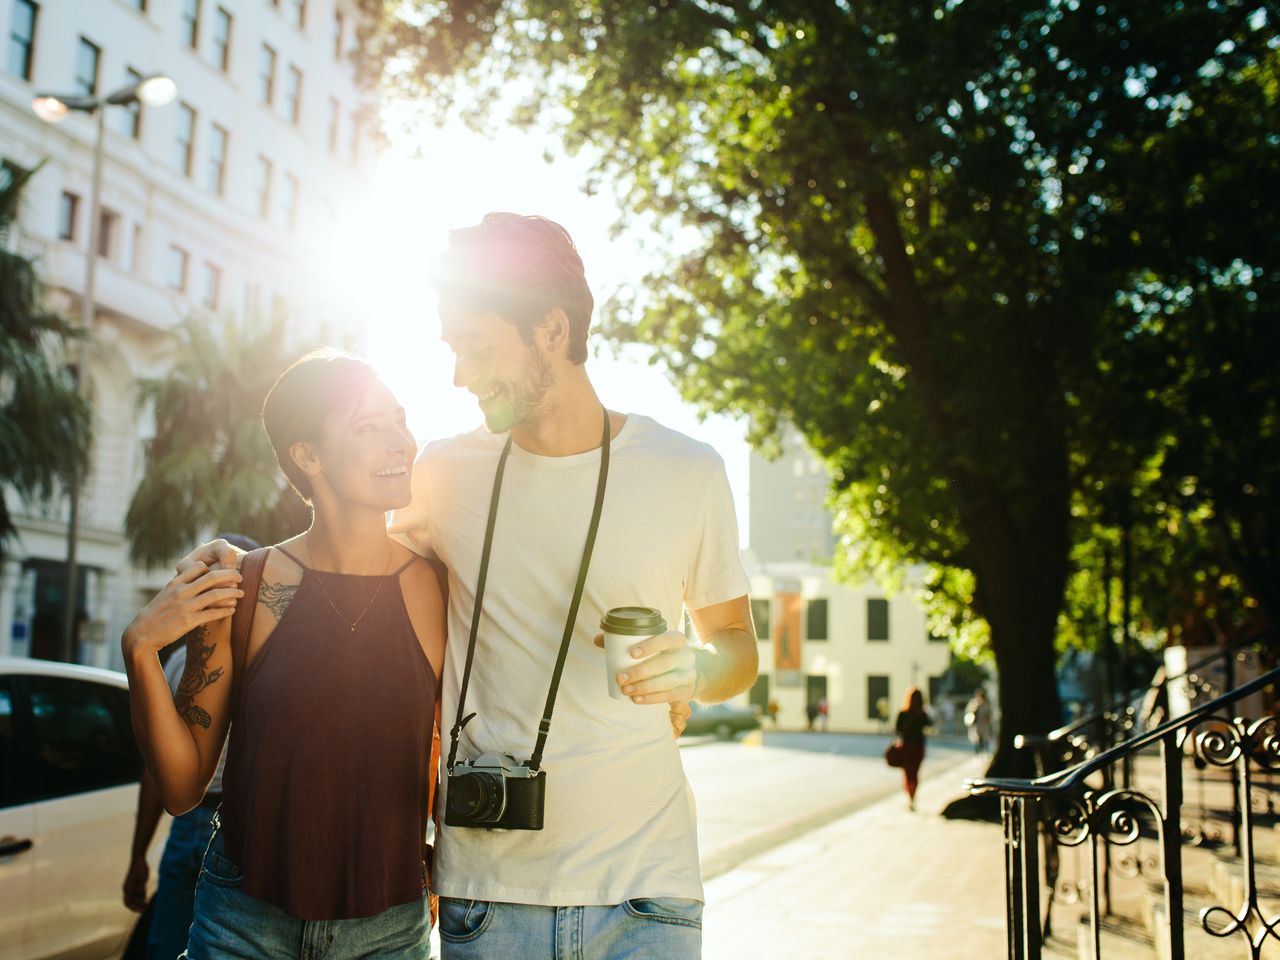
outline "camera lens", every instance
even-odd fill
[[[504,808],[505,794],[502,777],[487,773],[474,772],[466,775],[452,777],[449,783],[448,807],[456,813],[471,820],[489,823],[500,818]]]

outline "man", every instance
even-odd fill
[[[702,899],[693,801],[670,730],[681,726],[688,701],[720,702],[751,687],[757,671],[756,643],[732,500],[722,461],[712,449],[638,415],[604,411],[584,367],[593,300],[577,250],[565,229],[545,218],[491,213],[476,227],[454,231],[438,279],[443,339],[456,355],[455,383],[477,396],[487,428],[429,445],[415,465],[413,502],[392,521],[411,547],[438,556],[449,569],[449,646],[442,678],[442,754],[464,762],[492,752],[527,761],[533,752],[584,554],[602,471],[605,430],[609,437],[609,457],[599,524],[545,742],[543,829],[490,829],[439,822],[432,878],[440,900],[440,931],[444,959],[585,957],[690,958],[700,954]],[[637,664],[616,676],[630,703],[609,697],[598,626],[607,609],[622,606],[654,606],[676,628],[686,607],[702,645],[692,649],[679,628],[642,639],[631,648]],[[504,463],[479,616],[476,600],[498,462]],[[477,630],[462,728],[452,744],[473,619]],[[438,814],[449,806],[447,769]]]
[[[608,412],[610,452],[599,526],[546,743],[545,827],[538,832],[440,825],[435,864],[443,955],[450,960],[509,956],[554,958],[572,936],[586,957],[696,957],[700,952],[702,899],[693,802],[668,725],[667,706],[690,700],[720,702],[750,687],[757,673],[756,647],[732,501],[722,461],[713,450],[639,415]],[[495,750],[525,761],[535,740],[587,539],[601,466],[605,413],[583,366],[593,301],[577,251],[564,228],[544,218],[492,213],[477,226],[453,232],[438,282],[442,337],[456,355],[455,383],[477,396],[488,428],[429,445],[415,467],[413,503],[392,521],[417,549],[436,553],[450,570],[449,649],[443,684],[443,724],[454,724],[497,465],[508,433],[512,443],[501,486],[466,709],[476,714],[459,734],[458,760]],[[608,608],[627,605],[657,607],[670,627],[681,627],[684,605],[704,646],[691,648],[679,628],[636,643],[632,656],[647,659],[617,676],[631,703],[609,698],[597,627]]]

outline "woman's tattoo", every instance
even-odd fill
[[[182,678],[174,697],[175,707],[189,726],[198,725],[206,729],[210,727],[212,718],[208,712],[194,703],[195,696],[218,681],[223,675],[223,668],[208,671],[208,662],[217,647],[214,643],[205,643],[205,628],[200,625],[186,635],[187,647],[187,660]]]
[[[298,586],[297,584],[274,584],[265,580],[261,581],[257,600],[270,611],[278,624],[291,603]]]

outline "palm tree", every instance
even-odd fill
[[[166,377],[140,383],[140,402],[151,405],[155,413],[155,436],[146,444],[144,474],[132,498],[125,521],[132,561],[143,566],[158,566],[183,553],[211,532],[234,530],[269,544],[303,530],[309,520],[308,507],[285,485],[259,418],[263,397],[292,357],[286,353],[283,318],[266,323],[225,318],[208,323],[189,318],[177,329],[177,361]]]
[[[0,487],[9,487],[27,502],[46,500],[68,485],[77,470],[82,477],[87,468],[91,431],[90,411],[65,363],[67,342],[79,334],[65,319],[45,310],[33,261],[10,249],[10,238],[25,185],[40,168],[24,171],[6,162],[0,175]],[[0,562],[16,533],[15,519],[0,489]]]

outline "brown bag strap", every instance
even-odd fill
[[[243,558],[241,565],[241,587],[245,593],[233,614],[231,632],[233,672],[233,688],[238,690],[243,680],[243,667],[245,663],[249,639],[257,603],[257,598],[267,558],[271,548],[267,547],[252,551]],[[238,694],[235,698],[238,704]]]

